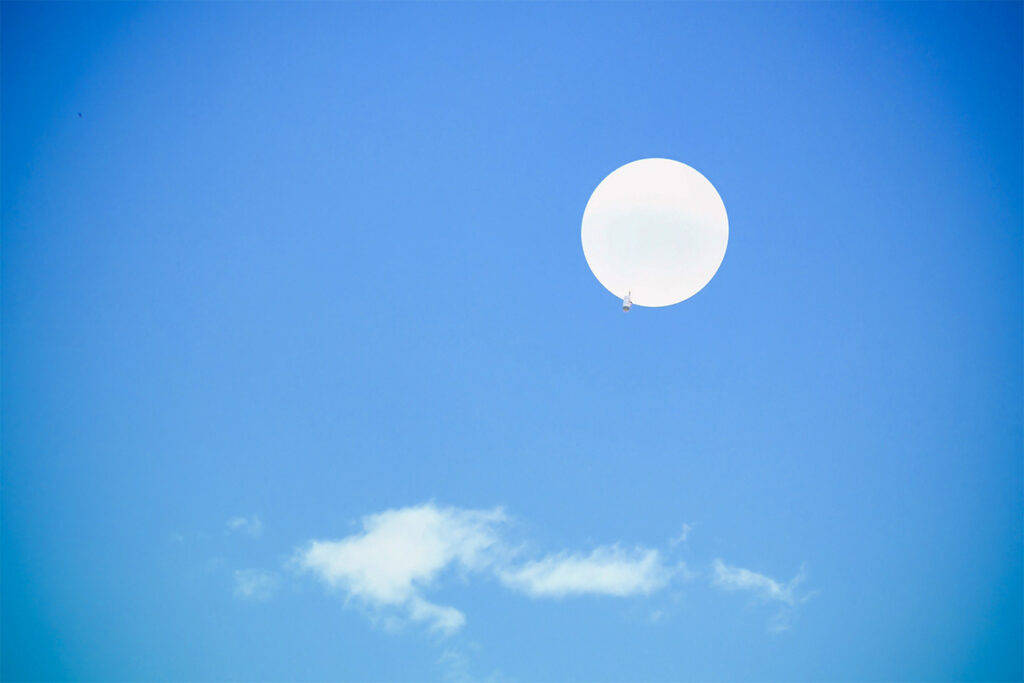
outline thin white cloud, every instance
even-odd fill
[[[405,611],[410,620],[427,622],[433,630],[446,635],[457,631],[465,621],[464,615],[453,607],[431,604],[421,594],[448,567],[455,566],[467,570],[478,570],[490,563],[500,548],[496,527],[506,520],[501,508],[489,510],[464,510],[427,505],[391,510],[362,519],[363,532],[338,540],[311,542],[296,555],[297,566],[313,573],[328,585],[374,608],[397,608]]]
[[[780,633],[789,630],[795,614],[796,608],[791,606],[781,608],[779,612],[769,619],[767,626],[767,630],[772,633]]]
[[[453,648],[444,649],[437,662],[443,667],[443,679],[452,683],[462,683],[473,680],[470,674],[469,658],[463,651]]]
[[[570,595],[597,594],[616,596],[645,595],[655,591],[667,584],[673,572],[664,565],[658,550],[638,548],[627,552],[616,545],[596,548],[588,555],[562,553],[524,564],[520,567],[501,570],[498,575],[506,585],[535,597],[562,597]]]
[[[721,559],[715,559],[713,566],[713,572],[712,585],[730,591],[739,590],[750,591],[762,600],[769,601],[778,601],[791,605],[797,602],[795,590],[804,579],[805,575],[803,568],[790,582],[784,584],[765,575],[743,568],[726,565]]]
[[[450,683],[466,683],[470,682],[485,683],[498,683],[511,680],[496,670],[487,675],[482,675],[473,672],[472,661],[474,652],[481,648],[477,643],[469,643],[462,643],[457,647],[447,646],[438,658],[437,663],[441,669],[441,679]]]
[[[814,591],[798,594],[798,589],[804,580],[806,575],[803,566],[793,579],[786,584],[759,573],[747,569],[726,565],[720,559],[716,559],[713,566],[712,584],[722,589],[733,591],[739,590],[751,592],[762,601],[781,603],[783,607],[768,621],[768,631],[777,633],[788,630],[797,612],[798,606],[815,595]]]
[[[260,569],[235,570],[233,575],[234,581],[234,596],[244,599],[262,601],[270,598],[276,592],[279,582],[276,574]]]
[[[688,523],[683,523],[679,534],[669,542],[673,546],[686,542],[690,533],[694,526]]]
[[[255,514],[250,517],[238,516],[229,519],[226,524],[228,532],[232,533],[236,532],[245,534],[253,538],[257,538],[261,535],[263,526],[259,517]]]
[[[410,618],[415,621],[427,621],[431,629],[447,635],[456,632],[465,624],[465,617],[463,613],[453,607],[433,604],[419,597],[415,597],[409,601],[408,605]]]

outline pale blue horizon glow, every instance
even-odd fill
[[[1024,675],[1024,431],[1022,8],[1021,3],[245,3],[6,3],[0,5],[2,253],[2,550],[0,564],[0,677],[13,680],[1020,680]],[[678,306],[623,312],[584,262],[579,225],[590,192],[613,169],[646,156],[681,160],[712,181],[729,213],[729,248],[714,280]]]

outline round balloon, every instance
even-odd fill
[[[630,303],[652,307],[668,306],[690,298],[704,287],[716,273],[724,257],[728,240],[728,220],[725,207],[716,189],[703,175],[688,165],[669,159],[649,158],[628,163],[608,175],[593,192],[584,211],[582,226],[582,239],[584,254],[590,268],[604,287],[623,300],[626,311]]]

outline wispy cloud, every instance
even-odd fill
[[[769,622],[768,627],[771,632],[780,632],[788,629],[795,615],[797,606],[814,596],[814,592],[798,593],[798,589],[807,576],[803,566],[795,577],[788,582],[784,583],[748,569],[726,565],[721,559],[715,559],[713,566],[712,585],[725,590],[734,591],[748,591],[764,602],[779,602],[784,606]]]
[[[694,526],[688,523],[683,523],[680,532],[677,536],[670,540],[670,545],[674,546],[686,542],[690,533]]]
[[[466,683],[472,681],[483,683],[498,683],[511,680],[496,670],[485,676],[472,672],[472,651],[479,650],[479,644],[469,643],[454,647],[446,647],[437,660],[437,664],[441,667],[442,680],[452,683]]]
[[[721,559],[715,559],[713,566],[713,572],[712,585],[727,590],[743,590],[752,592],[761,599],[767,601],[779,601],[791,605],[796,603],[795,590],[805,578],[805,573],[803,569],[789,582],[784,584],[765,575],[747,569],[726,565]]]
[[[458,649],[452,648],[446,648],[438,659],[438,663],[443,667],[443,674],[444,680],[453,683],[462,683],[472,680],[470,673],[469,659],[465,653]]]
[[[234,581],[234,587],[233,591],[235,596],[244,599],[261,601],[269,599],[276,591],[279,584],[279,580],[276,574],[260,569],[235,570],[233,575]]]
[[[631,595],[648,594],[661,588],[667,584],[673,572],[664,565],[658,550],[637,548],[629,552],[616,546],[598,547],[587,555],[562,553],[516,567],[501,570],[498,575],[506,585],[536,597],[563,597],[568,595],[599,594],[623,597]]]
[[[410,620],[427,622],[432,629],[444,634],[453,633],[463,625],[466,617],[453,607],[432,604],[423,597],[423,592],[445,569],[454,566],[467,570],[478,570],[490,563],[500,547],[496,527],[506,520],[501,508],[489,510],[465,510],[428,505],[385,511],[362,519],[363,532],[339,540],[313,541],[300,551],[295,559],[298,566],[316,575],[329,586],[376,609],[393,608],[404,610]]]
[[[250,517],[238,516],[232,518],[227,521],[226,525],[228,533],[242,533],[256,539],[261,535],[263,526],[259,517],[255,514]]]

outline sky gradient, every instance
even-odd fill
[[[2,3],[2,151],[2,517],[0,671],[4,680],[1018,680],[1024,677],[1024,431],[1022,8],[1021,3],[161,4]],[[665,309],[634,308],[627,316],[586,267],[579,225],[590,192],[617,166],[648,156],[689,163],[714,183],[729,213],[730,246],[715,279],[692,299]]]

